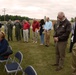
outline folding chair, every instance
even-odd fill
[[[7,73],[15,73],[15,75],[16,75],[18,71],[22,70],[22,67],[20,65],[22,61],[23,57],[23,54],[19,51],[15,54],[14,58],[11,63],[7,63],[5,66],[5,71],[6,69]]]
[[[37,73],[33,67],[29,65],[25,70],[24,69],[23,75],[27,74],[28,75],[37,75]]]
[[[3,59],[0,60],[1,63],[6,62],[7,64],[7,61],[11,59],[10,55],[7,57],[9,58]],[[11,46],[8,46],[8,50],[9,48],[12,53],[11,54],[13,53],[12,48]],[[2,54],[0,55],[5,55],[6,52]]]

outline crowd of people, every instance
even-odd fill
[[[37,43],[38,41],[38,37],[40,34],[40,45],[44,45],[44,43],[46,47],[49,47],[50,41],[50,32],[52,28],[52,26],[53,26],[51,21],[50,20],[48,16],[46,19],[46,21],[43,19],[42,19],[39,21],[35,19],[34,18],[32,23],[28,22],[30,21],[24,20],[21,22],[18,20],[17,20],[13,22],[10,20],[6,23],[4,25],[4,31],[7,35],[8,42],[9,41],[13,41],[13,33],[14,35],[13,30],[15,25],[15,37],[17,41],[20,41],[23,37],[24,43],[28,43],[29,42],[30,34],[30,28],[32,27],[33,38],[31,39],[33,39],[33,43]]]
[[[56,51],[56,63],[51,66],[56,66],[56,71],[58,71],[62,69],[63,69],[64,62],[65,56],[65,50],[67,46],[67,42],[70,34],[72,31],[72,34],[70,46],[70,51],[68,52],[72,52],[73,62],[72,61],[73,74],[76,74],[76,42],[75,44],[76,40],[76,35],[75,37],[76,29],[76,17],[75,19],[75,23],[74,21],[73,26],[66,17],[64,13],[63,12],[59,12],[57,16],[57,20],[55,24],[53,25],[52,21],[50,21],[49,17],[46,17],[46,20],[42,19],[39,21],[35,19],[34,19],[32,24],[25,20],[24,19],[21,23],[19,20],[17,20],[13,23],[12,24],[11,20],[9,20],[5,27],[8,29],[5,29],[5,33],[7,33],[8,37],[8,41],[13,41],[13,36],[12,38],[13,34],[13,26],[15,26],[15,36],[17,41],[21,40],[22,37],[24,41],[24,43],[28,43],[29,42],[30,32],[30,28],[32,25],[33,39],[33,43],[37,43],[38,41],[38,35],[40,35],[40,45],[46,45],[44,46],[49,47],[50,43],[50,36],[52,28],[53,26],[54,30],[54,35],[53,35]],[[0,39],[0,48],[0,50],[2,45],[1,44],[2,43]],[[0,35],[3,35],[2,31],[1,33],[0,31]],[[74,45],[74,47],[72,46]],[[2,39],[2,36],[1,37]],[[6,40],[5,41],[6,43]],[[72,48],[73,47],[73,50]]]

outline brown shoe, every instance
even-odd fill
[[[60,66],[58,64],[54,64],[51,66]]]
[[[61,67],[57,67],[56,70],[57,71],[59,71],[64,68]]]
[[[76,75],[76,70],[74,70],[72,74],[72,75]]]

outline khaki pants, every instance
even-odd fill
[[[28,42],[28,29],[24,30],[23,31],[24,42]]]
[[[75,43],[72,50],[72,67],[73,71],[75,74],[76,75],[76,43]]]
[[[33,40],[34,42],[38,41],[38,32],[33,32]]]
[[[45,32],[44,36],[45,40],[45,45],[49,45],[50,43],[50,30],[46,32]]]
[[[56,65],[57,63],[60,67],[64,67],[63,66],[65,55],[65,51],[67,44],[67,42],[56,42],[55,47],[56,45]]]

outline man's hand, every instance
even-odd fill
[[[58,42],[58,37],[54,37],[54,41],[57,42]]]
[[[47,32],[47,30],[44,30],[44,32]]]

